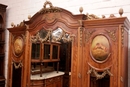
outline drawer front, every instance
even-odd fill
[[[57,76],[59,77],[55,77],[54,80],[54,81],[58,82],[56,81],[62,81],[62,76]]]
[[[44,87],[45,85],[45,80],[31,80],[31,82],[30,86],[33,87]]]

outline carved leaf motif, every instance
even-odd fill
[[[114,41],[116,41],[116,35],[115,37],[116,30],[109,30],[105,29],[105,30],[108,34],[110,38]]]

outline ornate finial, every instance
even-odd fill
[[[119,12],[119,13],[122,18],[123,11],[122,7],[121,9],[120,7]]]
[[[28,15],[28,19],[30,20],[31,19],[31,15]]]
[[[105,18],[105,15],[102,15],[102,18]]]
[[[45,4],[44,2],[43,8],[38,12],[41,14],[52,13],[61,12],[62,10],[60,8],[56,7],[54,7],[50,1],[46,0]],[[48,6],[48,7],[47,8],[47,6]]]
[[[80,7],[79,10],[82,15],[83,9],[83,7]]]
[[[51,9],[53,7],[52,3],[50,1],[46,0],[46,1],[43,6],[44,8],[48,8],[45,6],[49,5]]]
[[[114,14],[110,14],[110,18],[112,18],[116,16]]]
[[[14,27],[15,27],[14,23],[12,21],[11,26]]]

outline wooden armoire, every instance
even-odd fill
[[[4,75],[5,67],[5,32],[6,28],[5,30],[6,26],[5,28],[6,24],[6,7],[8,6],[1,4],[0,5],[0,87],[5,87],[5,73]]]
[[[50,1],[46,1],[42,9],[37,12],[33,17],[29,16],[27,21],[22,21],[19,25],[11,24],[12,28],[8,28],[10,36],[9,41],[9,50],[8,73],[8,77],[7,86],[10,87],[127,87],[128,85],[128,33],[130,26],[130,24],[127,17],[122,17],[122,8],[120,11],[120,17],[116,17],[112,14],[107,18],[104,17],[100,18],[93,14],[82,14],[83,9],[80,7],[80,14],[74,15],[70,12],[62,8],[54,7]]]

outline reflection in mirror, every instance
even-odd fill
[[[63,30],[60,28],[57,29],[53,31],[52,32],[52,40],[57,41],[61,39],[63,35]]]
[[[52,42],[57,42],[55,43],[60,42],[66,43],[72,41],[72,36],[70,36],[70,34],[64,31],[60,28],[56,28],[58,29],[51,31],[53,30],[43,30],[45,29],[40,30],[37,34],[31,37],[31,40],[33,43],[40,42],[42,43],[46,41],[49,42],[47,41]]]
[[[39,59],[40,55],[40,44],[38,43],[32,43],[32,50],[31,55],[32,59]]]
[[[31,74],[33,75],[47,72],[54,71],[54,66],[52,62],[46,63],[48,62],[44,63],[39,63],[41,62],[37,63],[32,63],[31,66]]]
[[[48,32],[45,30],[43,29],[39,31],[39,36],[43,39],[46,37]]]
[[[44,46],[44,54],[43,52],[44,56],[44,59],[50,59],[50,44],[43,44]]]

